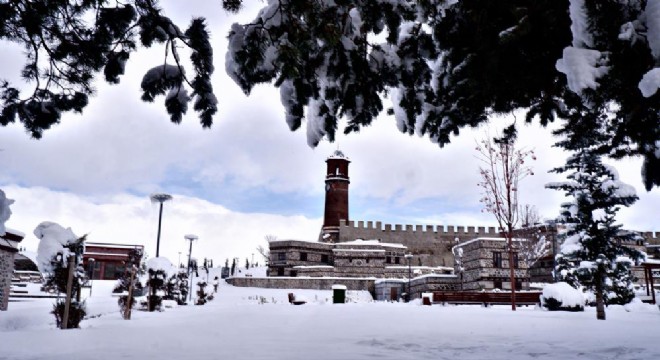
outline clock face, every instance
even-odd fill
[[[330,184],[326,184],[326,188],[325,186],[326,191],[329,191],[331,187]]]

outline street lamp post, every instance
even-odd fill
[[[406,302],[410,301],[411,295],[411,274],[412,276],[411,269],[411,262],[413,255],[410,253],[404,255],[408,263],[409,270],[408,279],[408,289],[406,297]]]
[[[152,203],[159,202],[160,204],[158,225],[157,240],[156,257],[159,257],[159,249],[161,229],[161,225],[163,208],[163,203],[172,199],[172,196],[168,194],[160,193],[161,194],[156,193],[158,194],[152,194],[150,197]]]
[[[189,301],[192,301],[193,284],[191,270],[191,261],[192,245],[193,241],[198,239],[199,238],[195,235],[190,234],[183,236],[186,240],[190,241],[189,251],[188,258],[188,269],[187,273],[190,280],[189,295]]]
[[[93,258],[89,258],[88,260],[90,264],[91,268],[90,285],[90,292],[89,296],[92,297],[93,283],[95,268],[95,259]]]
[[[178,255],[178,259],[177,268],[180,267],[181,264],[180,259],[181,253],[179,250]]]

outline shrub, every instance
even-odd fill
[[[584,311],[584,298],[580,290],[578,290],[563,282],[559,282],[554,284],[549,284],[544,287],[541,298],[542,306],[551,311]]]
[[[69,315],[67,324],[67,328],[80,328],[80,323],[86,315],[86,306],[84,301],[80,302],[72,301],[70,305],[69,311]],[[65,301],[57,301],[53,306],[53,310],[50,312],[56,317],[56,326],[61,329],[64,316],[65,305]]]

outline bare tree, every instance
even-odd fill
[[[551,243],[547,237],[548,228],[548,224],[542,223],[541,219],[535,206],[526,204],[519,209],[521,227],[514,232],[516,236],[524,240],[518,243],[519,255],[519,259],[525,263],[527,269],[531,268],[541,257],[545,256],[550,248]]]
[[[484,163],[480,168],[481,180],[478,185],[483,189],[483,196],[480,202],[484,203],[484,210],[494,215],[507,242],[507,250],[509,254],[512,311],[516,311],[515,292],[514,254],[512,241],[513,237],[513,230],[520,220],[519,213],[518,191],[519,181],[528,175],[533,175],[531,169],[526,163],[527,158],[536,159],[532,150],[516,149],[515,144],[517,132],[514,124],[504,129],[502,137],[493,139],[487,138],[477,143],[478,159]]]
[[[259,245],[256,249],[259,254],[263,257],[266,263],[269,261],[269,248],[265,248],[263,245]],[[277,240],[277,236],[270,234],[264,236],[264,239],[268,244],[273,241]]]

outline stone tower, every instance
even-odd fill
[[[339,239],[339,230],[340,220],[349,220],[349,179],[348,170],[349,160],[340,150],[336,150],[326,161],[327,165],[327,169],[325,183],[325,203],[324,220],[321,233],[321,241],[326,242],[337,242]]]

